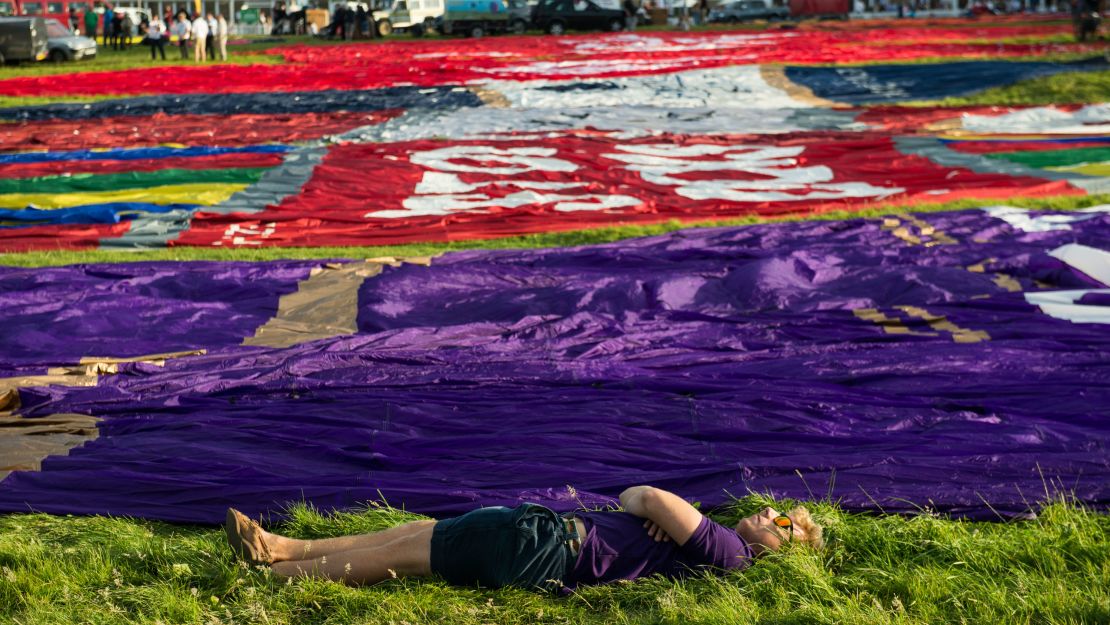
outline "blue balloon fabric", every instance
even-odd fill
[[[840,102],[858,104],[890,103],[911,100],[929,100],[968,95],[985,89],[1010,85],[1020,81],[1067,72],[1092,71],[1104,71],[1110,66],[1103,58],[1064,63],[989,61],[972,61],[911,65],[901,64],[831,67],[790,66],[785,69],[786,76],[791,80],[812,90],[816,96]]]

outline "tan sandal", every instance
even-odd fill
[[[237,510],[229,508],[226,517],[224,529],[228,543],[234,553],[253,566],[263,565],[267,566],[273,563],[273,557],[262,537],[262,528],[255,522]]]

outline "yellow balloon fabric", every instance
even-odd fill
[[[198,183],[196,184],[168,185],[148,188],[78,193],[22,193],[0,194],[0,208],[22,209],[31,206],[42,209],[52,209],[76,206],[117,202],[136,202],[154,204],[189,204],[214,205],[224,201],[237,192],[244,190],[249,185],[243,184],[218,184]]]

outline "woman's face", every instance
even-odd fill
[[[787,530],[774,524],[773,519],[781,514],[769,505],[757,513],[740,520],[735,529],[740,536],[751,546],[754,555],[758,556],[765,552],[779,549],[789,538]],[[797,533],[797,527],[792,530]]]

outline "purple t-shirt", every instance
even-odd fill
[[[576,564],[564,583],[566,588],[572,589],[579,585],[602,584],[623,579],[631,579],[658,574],[673,578],[679,578],[706,568],[724,570],[745,568],[751,561],[753,556],[748,544],[734,531],[704,517],[685,545],[679,546],[673,542],[656,542],[643,526],[645,519],[625,512],[606,512],[578,511],[573,515],[582,521],[586,532]]]

